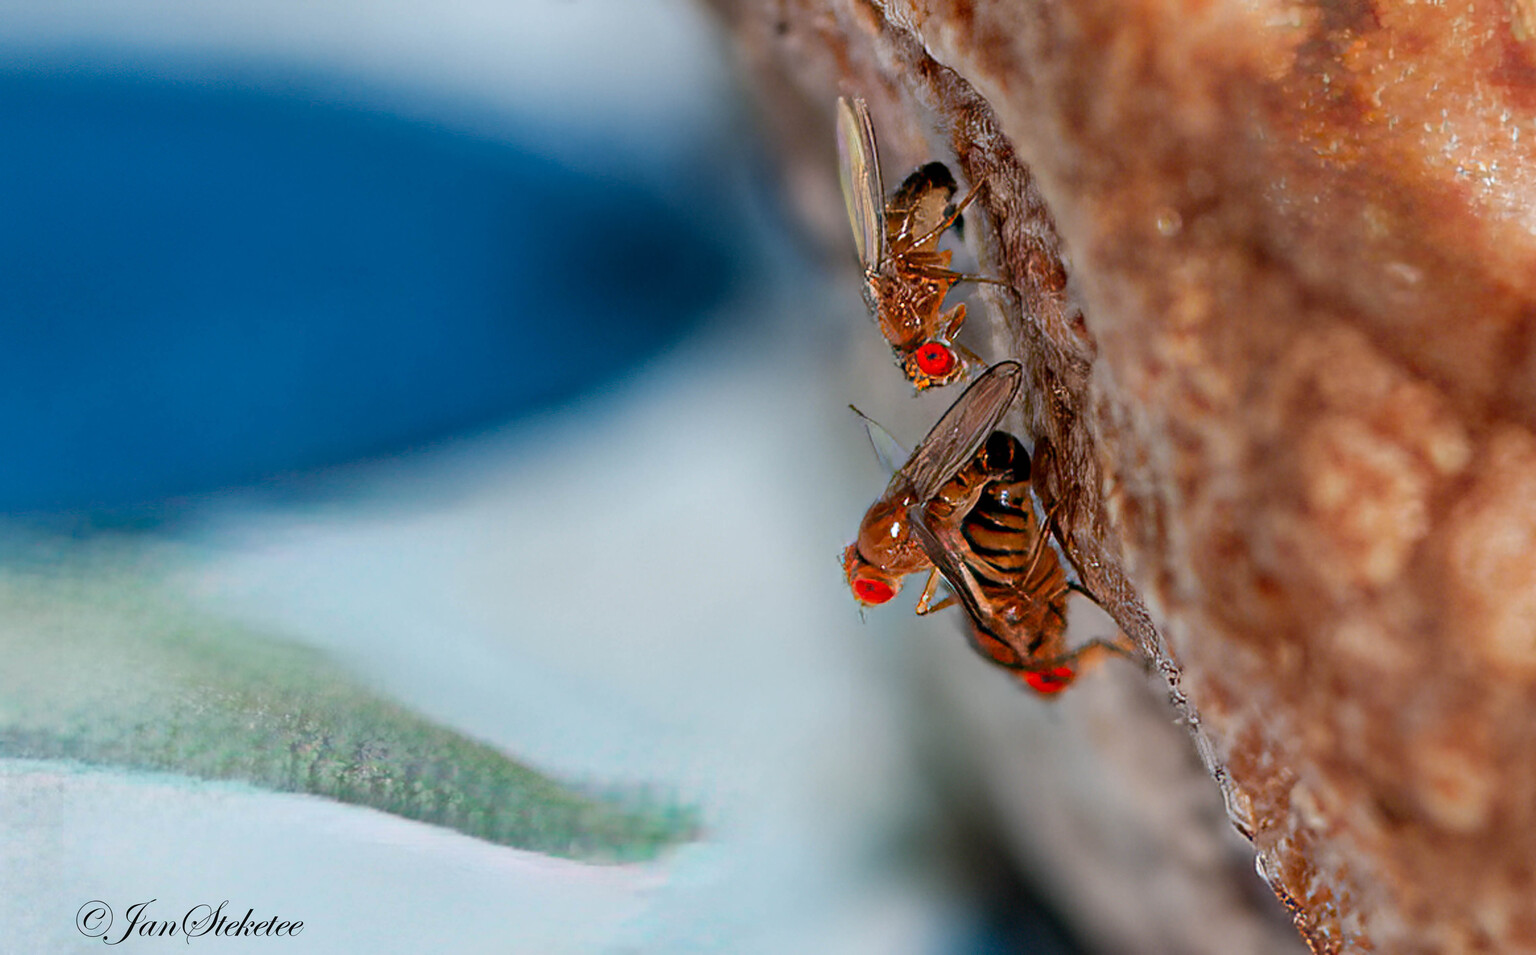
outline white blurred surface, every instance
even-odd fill
[[[5,858],[0,885],[0,950],[18,953],[128,951],[184,951],[183,944],[235,952],[584,952],[605,950],[665,878],[665,867],[595,867],[486,844],[453,832],[319,799],[263,792],[249,787],[148,775],[85,770],[51,763],[0,760],[0,812]],[[135,902],[148,902],[144,918],[177,921],[199,903],[214,907],[228,899],[225,914],[305,922],[294,937],[122,937]],[[78,909],[93,899],[113,908],[114,925],[99,937],[86,937],[74,927]]]
[[[870,868],[870,858],[909,812],[910,779],[879,663],[879,632],[861,627],[833,561],[843,532],[827,503],[847,496],[838,441],[848,436],[835,394],[807,367],[796,380],[784,372],[794,352],[753,336],[678,352],[605,399],[405,467],[358,503],[341,508],[232,514],[216,521],[203,539],[216,550],[186,582],[208,606],[324,648],[407,705],[568,779],[644,782],[704,808],[709,845],[683,852],[632,939],[657,950],[790,951],[812,947],[865,910],[888,909],[909,887]],[[850,940],[845,951],[893,952],[886,942],[866,948]],[[906,936],[917,952],[933,927]],[[907,918],[930,920],[919,903]],[[440,500],[419,492],[440,486]]]
[[[210,897],[307,922],[303,936],[280,941],[289,952],[932,952],[954,917],[895,848],[918,813],[881,628],[861,626],[834,559],[863,502],[841,463],[858,424],[843,417],[830,377],[767,327],[698,342],[655,363],[638,379],[560,413],[389,466],[348,469],[335,482],[353,491],[342,502],[214,508],[193,538],[169,546],[168,558],[184,568],[171,582],[214,612],[316,647],[401,703],[566,779],[584,783],[641,782],[703,809],[708,836],[650,865],[608,868],[548,860],[356,807],[220,784],[29,763],[0,763],[0,843],[7,847],[0,921],[34,950],[78,950],[74,910],[97,897],[118,909],[154,897],[179,910]]]

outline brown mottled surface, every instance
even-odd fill
[[[827,115],[837,91],[870,99],[889,164],[897,168],[949,147],[968,180],[988,182],[982,262],[1019,292],[999,297],[1006,355],[1024,361],[1032,379],[1028,427],[1056,453],[1043,490],[1063,500],[1070,552],[1118,622],[1158,660],[1270,881],[1315,951],[1536,952],[1536,289],[1536,1],[1443,4],[1352,0],[1061,0],[862,3],[855,0],[716,1],[760,77],[777,77],[766,113],[790,117],[789,162],[802,182],[833,181]],[[841,209],[825,183],[802,189],[808,208]]]

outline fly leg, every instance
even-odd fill
[[[919,247],[932,240],[946,229],[958,224],[965,208],[973,202],[986,183],[974,185],[959,202],[948,209],[944,219],[923,235],[913,241],[912,246]],[[954,282],[964,281],[998,285],[1002,287],[1011,287],[1013,283],[990,277],[950,272],[946,276]]]
[[[955,283],[964,282],[972,282],[982,284],[989,284],[1004,288],[1012,288],[1014,283],[1004,280],[985,276],[951,272],[950,275]]]
[[[1047,512],[1046,519],[1043,529],[1048,529],[1054,526],[1058,540],[1063,542],[1063,551],[1065,552],[1064,536],[1059,525],[1056,521],[1064,502],[1058,499]],[[1096,595],[1079,582],[1069,579],[1066,584],[1068,590],[1078,593],[1086,597],[1097,606],[1107,612],[1106,608]],[[1045,456],[1037,454],[1037,472],[1043,474],[1045,470],[1038,468],[1040,460]],[[1036,491],[1038,497],[1040,490],[1037,486]]]
[[[1111,640],[1099,638],[1090,641],[1067,653],[1047,661],[1039,661],[1042,668],[1066,666],[1080,674],[1084,668],[1090,668],[1109,656],[1118,656],[1133,660],[1137,657],[1134,646],[1126,635],[1122,634]]]
[[[1073,653],[1074,657],[1085,649],[1097,646],[1131,660],[1139,660],[1138,649],[1133,641],[1122,632],[1112,639],[1095,639]],[[1077,582],[1068,580],[1067,589],[1085,596],[1102,610],[1108,611],[1094,594]]]
[[[927,233],[917,239],[913,244],[920,246],[931,240],[956,223],[960,218],[964,210],[976,197],[983,186],[979,184],[970,189],[960,202],[950,207],[941,221]]]
[[[1067,653],[1045,659],[1030,659],[1020,675],[1021,682],[1037,693],[1046,696],[1051,696],[1067,688],[1087,669],[1095,667],[1106,656],[1117,655],[1132,657],[1133,653],[1128,640],[1122,637],[1115,641],[1093,640]]]
[[[1010,289],[1013,283],[1000,279],[967,273],[960,273],[948,268],[948,261],[924,264],[909,261],[906,266],[906,271],[914,275],[931,280],[946,283],[951,286],[963,282],[971,282],[994,285]],[[946,250],[943,255],[947,257],[951,254]]]
[[[919,615],[927,615],[949,607],[957,603],[957,599],[953,594],[935,603],[931,603],[939,581],[942,579],[936,568],[931,570],[928,579],[916,605],[915,612]]]
[[[1050,528],[1060,505],[1060,501],[1046,513],[1045,520],[1041,523],[1038,535],[1031,549],[1029,563],[1020,579],[1027,582],[1032,577],[1045,548]],[[1054,602],[1060,595],[1055,593],[1046,599]],[[1067,586],[1071,588],[1070,580]]]
[[[1129,659],[1136,660],[1140,658],[1137,645],[1123,632],[1112,640],[1099,639],[1092,642],[1103,644]],[[1068,580],[1067,588],[1086,597],[1107,614],[1108,610],[1093,593],[1077,582]]]

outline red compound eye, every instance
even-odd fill
[[[1027,672],[1023,674],[1025,682],[1038,693],[1047,695],[1057,693],[1065,689],[1073,679],[1075,675],[1071,668],[1063,666],[1054,668],[1044,672]]]
[[[854,594],[859,601],[866,604],[881,604],[891,599],[896,591],[888,584],[879,580],[861,577],[853,579],[852,586]]]
[[[947,346],[939,342],[927,342],[918,348],[914,354],[915,364],[925,375],[936,378],[945,377],[953,371],[957,363],[957,359],[953,351]]]

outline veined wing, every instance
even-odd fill
[[[885,196],[872,120],[864,99],[839,97],[837,109],[837,136],[840,159],[840,179],[861,265],[867,273],[878,269],[885,257],[884,201]]]
[[[902,465],[897,462],[907,462],[910,454],[884,427],[854,406],[850,404],[849,408],[863,420],[871,447],[887,476],[894,476]]]
[[[915,249],[936,249],[942,227],[952,211],[951,203],[958,187],[952,174],[945,163],[934,161],[918,168],[904,181],[887,203],[887,219],[896,218],[901,225],[893,231],[905,239]],[[927,242],[919,244],[916,240],[929,236]],[[887,232],[892,231],[888,221]]]
[[[947,481],[969,462],[1000,422],[1019,394],[1022,383],[1023,368],[1018,362],[1006,361],[992,366],[974,381],[938,421],[919,445],[898,474],[906,479],[919,502],[927,503]]]
[[[998,617],[989,611],[980,594],[980,586],[966,564],[957,557],[956,550],[946,545],[927,523],[928,514],[924,505],[919,504],[908,508],[908,518],[913,536],[938,571],[970,617],[974,632],[970,641],[987,659],[998,665],[1011,670],[1026,669],[1022,657],[1008,640],[993,627]],[[986,648],[980,638],[982,634],[1008,650],[1013,657],[1013,661],[1005,660]]]

